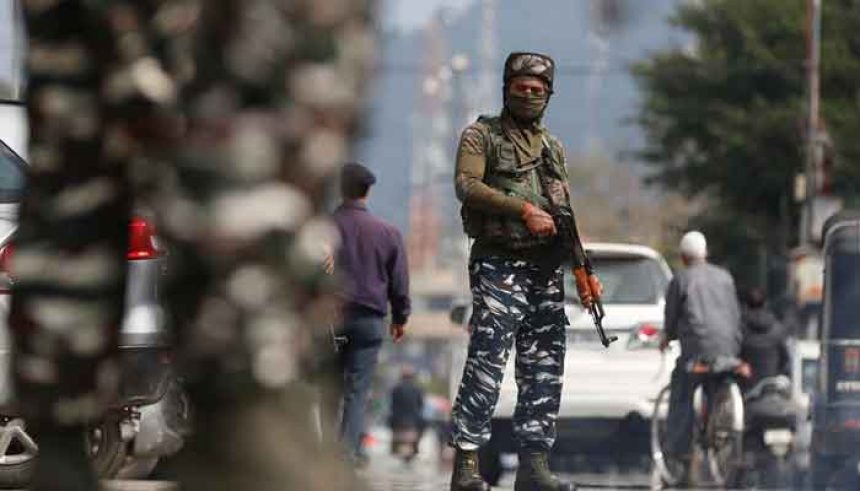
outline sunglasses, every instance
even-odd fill
[[[522,82],[516,82],[511,84],[512,91],[517,93],[524,94],[530,94],[538,96],[542,96],[548,94],[549,90],[545,85],[541,84],[530,83]]]

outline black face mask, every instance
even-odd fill
[[[510,112],[516,119],[528,122],[532,122],[542,117],[548,103],[548,95],[530,95],[508,94],[506,102],[506,106]]]

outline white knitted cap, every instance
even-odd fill
[[[705,259],[707,256],[707,242],[705,237],[700,231],[690,231],[683,236],[680,242],[680,251],[682,255],[690,259]]]

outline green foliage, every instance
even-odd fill
[[[796,223],[798,210],[792,203],[794,176],[803,169],[806,110],[805,53],[805,2],[801,0],[706,0],[681,6],[670,22],[692,36],[692,46],[656,53],[632,68],[644,97],[637,119],[647,138],[640,157],[653,169],[652,181],[690,197],[705,194],[713,205],[708,208],[708,218],[696,220],[707,224],[736,222],[731,235],[739,246],[765,242],[775,252],[788,246],[787,224]],[[822,28],[821,111],[836,146],[835,191],[848,199],[860,191],[860,83],[860,2],[852,0],[829,0],[824,3]]]

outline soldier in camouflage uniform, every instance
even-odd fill
[[[544,55],[530,53],[511,53],[504,66],[504,107],[500,116],[483,116],[463,131],[457,155],[455,184],[466,232],[474,240],[470,261],[470,280],[473,297],[473,309],[468,357],[453,412],[454,429],[452,443],[457,452],[451,490],[488,490],[478,472],[477,449],[490,440],[490,420],[496,404],[505,366],[512,346],[516,345],[516,379],[519,390],[513,428],[520,447],[520,466],[516,478],[515,490],[572,490],[574,485],[562,482],[548,471],[548,454],[555,440],[555,422],[560,402],[564,365],[566,316],[564,312],[563,262],[583,263],[584,252],[579,244],[565,244],[558,234],[550,210],[571,210],[564,151],[561,143],[540,124],[553,88],[554,60]],[[575,270],[581,302],[587,305],[601,292],[597,277]]]

